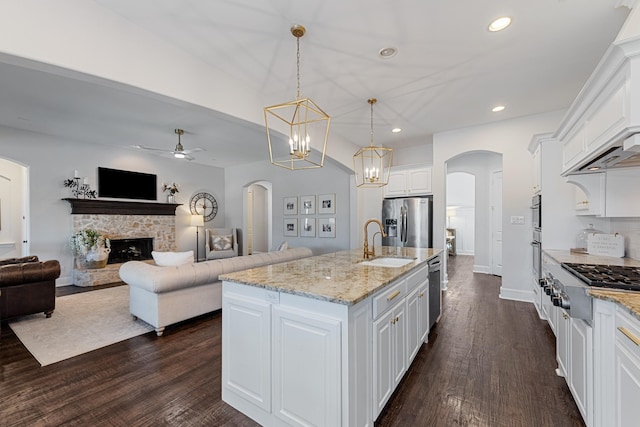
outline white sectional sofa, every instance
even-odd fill
[[[300,247],[278,251],[174,266],[159,266],[138,261],[128,261],[120,267],[119,273],[122,280],[130,286],[130,311],[133,316],[139,318],[153,326],[158,336],[162,335],[166,326],[222,308],[221,284],[218,275],[312,256],[312,250]]]

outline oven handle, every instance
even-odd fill
[[[540,243],[542,242],[534,241],[529,244],[532,246],[538,246],[538,247],[542,244]]]

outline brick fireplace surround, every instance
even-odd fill
[[[95,229],[111,239],[142,238],[153,238],[153,251],[175,251],[175,209],[179,204],[144,202],[112,201],[93,199],[70,199],[64,199],[71,204],[72,226],[73,233],[89,228]],[[77,269],[75,264],[73,270],[73,283],[77,286],[92,286],[121,281],[118,272],[121,264],[109,264],[103,269]]]

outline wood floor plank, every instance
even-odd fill
[[[429,342],[422,347],[409,371],[377,422],[376,426],[579,426],[583,425],[577,408],[563,379],[555,375],[554,337],[546,323],[538,319],[534,308],[529,304],[498,299],[501,278],[472,273],[473,257],[458,256],[449,258],[449,290],[445,293],[442,320],[429,334]],[[0,426],[214,426],[253,427],[257,424],[221,401],[221,314],[213,313],[168,328],[162,338],[152,332],[42,368],[4,323],[0,334]],[[59,289],[59,295],[74,293],[76,289]]]

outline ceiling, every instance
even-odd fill
[[[374,144],[398,148],[430,142],[434,133],[522,116],[568,108],[621,27],[629,11],[626,7],[614,7],[620,0],[547,0],[525,1],[489,0],[446,1],[330,0],[136,0],[94,0],[109,13],[115,13],[136,26],[200,59],[222,74],[230,76],[264,100],[264,105],[248,106],[261,112],[264,106],[292,100],[296,93],[296,44],[289,30],[292,24],[304,24],[308,33],[300,40],[301,94],[312,99],[332,117],[329,144],[335,138],[364,146],[370,143],[370,109],[367,98],[378,98],[374,108]],[[185,129],[182,142],[186,149],[201,147],[206,150],[193,154],[195,162],[217,166],[232,166],[265,158],[268,154],[265,134],[261,124],[244,121],[226,114],[122,85],[102,84],[96,79],[81,78],[71,73],[50,73],[0,60],[0,125],[41,132],[82,141],[129,147],[137,144],[171,150],[178,141],[173,128]],[[495,34],[486,30],[491,20],[506,15],[513,18],[512,26]],[[384,47],[397,47],[397,56],[383,60],[377,53]],[[505,110],[496,114],[490,110],[497,105],[505,105]],[[390,133],[395,126],[403,130],[399,133]]]

